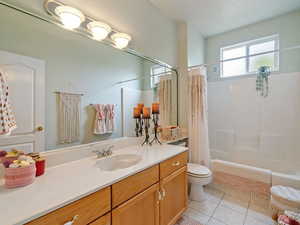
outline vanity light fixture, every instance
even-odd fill
[[[111,35],[111,39],[112,39],[114,43],[116,48],[122,49],[128,46],[128,45],[131,40],[131,36],[127,34],[123,33],[113,33],[115,34]]]
[[[89,23],[88,22],[87,27],[88,29],[91,33],[94,39],[98,40],[99,41],[104,40],[112,30],[110,26],[104,23],[96,21],[93,21]]]
[[[125,49],[128,45],[132,38],[131,36],[125,33],[120,32],[104,22],[101,22],[85,14],[76,8],[69,6],[65,5],[58,0],[44,0],[44,8],[47,13],[55,18],[55,23],[61,25],[67,29],[79,33],[87,38],[102,42],[106,44],[114,47],[120,49]]]
[[[65,28],[73,30],[72,29],[78,28],[85,19],[85,17],[83,13],[77,9],[69,6],[66,6],[62,5],[55,8],[55,13],[59,18],[63,24]]]

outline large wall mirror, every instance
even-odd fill
[[[82,36],[74,32],[67,30],[15,8],[1,3],[0,8],[1,19],[0,24],[1,35],[0,48],[0,71],[9,88],[9,94],[13,112],[17,122],[17,128],[9,135],[0,135],[0,149],[6,149],[19,148],[27,152],[51,150],[71,146],[125,136],[135,136],[135,121],[133,117],[133,108],[140,103],[150,107],[153,102],[160,102],[163,95],[169,115],[164,121],[165,125],[177,125],[178,121],[178,104],[177,83],[178,75],[176,70],[159,61],[117,49]],[[97,124],[96,119],[103,116],[107,119],[113,116],[113,125],[111,121],[104,128],[102,123]]]

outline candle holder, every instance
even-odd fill
[[[139,131],[139,136],[143,136],[143,120],[141,117],[138,119],[139,126],[139,130],[138,133]]]
[[[136,122],[135,133],[136,131],[136,137],[139,137],[139,128],[140,130],[139,123],[139,118],[135,118]]]
[[[159,119],[159,115],[159,114],[157,113],[153,114],[154,132],[154,137],[150,143],[151,146],[154,141],[157,143],[161,145],[162,144],[159,139],[158,136],[158,126],[159,128],[158,123]]]
[[[150,118],[143,118],[144,122],[145,135],[145,139],[143,143],[142,142],[142,147],[145,143],[146,144],[152,145],[151,144],[149,141],[150,136],[149,134],[150,122]]]

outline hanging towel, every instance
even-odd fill
[[[170,79],[161,79],[159,83],[158,89],[158,93],[160,106],[160,123],[162,127],[166,127],[171,125],[171,121],[172,105],[172,80]]]
[[[59,142],[60,144],[64,144],[76,142],[80,140],[80,114],[81,96],[76,94],[62,93],[60,93],[59,96]]]
[[[107,133],[113,133],[115,128],[114,117],[115,119],[115,105],[111,104],[107,104],[106,107],[106,125]]]
[[[12,111],[11,105],[9,99],[8,85],[5,79],[4,75],[5,74],[0,71],[0,135],[10,135],[13,130],[17,128],[16,121],[14,115]]]
[[[94,134],[103,134],[107,133],[106,124],[106,106],[103,104],[96,104],[94,105],[93,105],[96,111],[96,115],[94,129]]]

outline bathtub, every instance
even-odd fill
[[[235,189],[245,192],[256,193],[254,194],[270,195],[270,187],[276,185],[281,185],[293,187],[300,190],[300,176],[286,174],[282,173],[274,172],[270,170],[246,165],[217,159],[213,159],[211,163],[211,168],[213,172],[213,181],[212,185],[218,188],[226,186]]]

